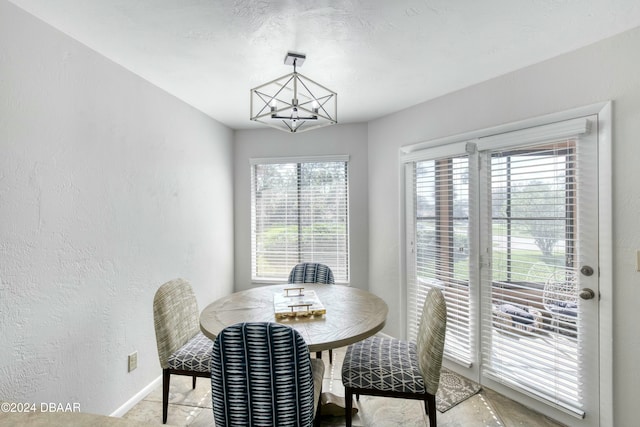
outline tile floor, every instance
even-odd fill
[[[438,413],[438,426],[443,427],[510,427],[515,426],[538,427],[560,427],[560,425],[540,414],[530,410],[488,389],[484,390],[444,413]],[[186,377],[172,376],[167,425],[197,427],[214,426],[212,408],[210,382],[205,378],[198,378],[196,389],[191,389],[191,378]],[[362,396],[358,403],[359,411],[352,421],[354,426],[390,427],[395,426],[411,427],[416,426],[427,426],[428,422],[421,402],[399,399]],[[162,390],[161,385],[129,411],[124,417],[130,419],[157,425],[162,425]],[[334,349],[334,363],[329,365],[328,352],[322,353],[326,368],[323,390],[339,395],[344,396],[340,373],[345,349]],[[344,417],[323,416],[321,425],[327,427],[345,426]]]

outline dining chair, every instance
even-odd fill
[[[272,322],[246,322],[232,325],[223,329],[214,341],[211,364],[211,380],[213,409],[215,425],[219,427],[278,426],[295,426],[308,427],[312,425],[319,426],[320,418],[319,413],[324,367],[322,360],[310,358],[307,344],[298,331],[288,326]]]
[[[155,294],[153,304],[154,322],[159,360],[163,371],[163,424],[167,422],[170,375],[192,376],[192,386],[195,390],[197,377],[209,377],[211,353],[213,342],[201,333],[199,327],[199,312],[196,298],[190,283],[180,278],[168,282],[159,287]]]
[[[308,283],[335,284],[334,277],[332,270],[327,265],[319,263],[312,263],[309,262],[305,263],[300,263],[293,267],[288,278],[288,283],[293,283],[297,284]]]
[[[335,284],[333,273],[331,269],[327,265],[319,263],[310,263],[300,263],[294,266],[290,273],[287,283],[294,284],[314,283],[327,284]],[[329,351],[329,360],[332,365],[333,354],[331,348]],[[316,352],[316,358],[321,358],[321,352]]]
[[[407,341],[379,336],[374,336],[349,346],[343,362],[342,381],[345,388],[345,406],[346,426],[351,427],[353,395],[359,400],[359,395],[368,395],[423,400],[430,427],[437,427],[435,396],[439,385],[445,337],[447,315],[446,304],[443,294],[438,288],[432,288],[427,295],[423,308],[416,343]]]

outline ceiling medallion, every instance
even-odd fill
[[[295,67],[301,67],[307,55],[292,52],[288,52],[283,63],[293,66],[293,72],[250,90],[250,119],[289,133],[298,133],[337,123],[337,93],[298,73]]]

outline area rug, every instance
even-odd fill
[[[479,392],[481,388],[480,384],[465,378],[442,366],[439,387],[436,396],[436,407],[439,412],[445,412]]]

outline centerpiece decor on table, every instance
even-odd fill
[[[307,317],[311,316],[322,315],[326,313],[326,309],[313,290],[305,290],[304,287],[292,287],[290,288],[285,288],[283,292],[274,294],[274,312],[277,319],[293,317]]]

